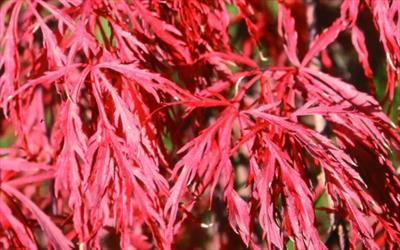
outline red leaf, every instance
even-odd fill
[[[8,185],[3,183],[1,189],[6,192],[18,199],[32,214],[38,222],[51,243],[56,249],[72,249],[72,243],[66,238],[62,232],[52,221],[48,216],[29,199],[24,195],[17,190]]]

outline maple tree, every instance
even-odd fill
[[[85,0],[5,0],[0,3],[0,246],[5,249],[39,249],[45,247],[56,249],[153,249],[190,249],[197,247],[212,249],[325,249],[337,246],[341,248],[396,249],[400,247],[400,183],[397,167],[400,145],[397,111],[399,102],[398,87],[400,68],[400,0],[303,1],[299,0],[165,0]]]

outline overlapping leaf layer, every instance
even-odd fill
[[[8,140],[0,150],[0,248],[37,249],[47,246],[56,249],[125,249],[192,249],[196,247],[211,249],[286,249],[325,249],[337,246],[341,248],[400,249],[400,180],[396,171],[400,146],[397,112],[398,98],[396,94],[400,70],[400,0],[378,0],[309,1],[293,0],[280,1],[244,0],[59,0],[6,0],[0,2],[0,135]],[[324,17],[324,8],[334,11],[333,18]]]

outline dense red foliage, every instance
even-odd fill
[[[382,109],[391,110],[400,73],[400,0],[345,0],[337,6],[337,15],[323,27],[315,28],[312,23],[318,13],[311,1],[289,0],[277,2],[256,0],[59,0],[2,0],[0,10],[0,101],[2,112],[0,134],[16,133],[14,144],[0,150],[0,248],[36,249],[46,246],[64,250],[74,247],[81,249],[114,248],[119,244],[122,249],[181,248],[237,249],[241,245],[250,248],[284,249],[293,243],[297,249],[324,249],[332,246],[400,249],[400,182],[393,164],[400,149],[399,129]],[[374,38],[386,63],[386,91],[381,101],[377,101],[374,76],[377,70],[371,59],[371,43]],[[361,84],[342,74],[334,55],[352,53],[363,73]],[[333,50],[342,43],[341,36],[349,38],[344,52]],[[324,229],[319,226],[321,214],[325,214],[329,226]],[[369,34],[365,27],[367,20],[377,35]]]

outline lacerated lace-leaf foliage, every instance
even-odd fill
[[[0,108],[0,248],[9,249],[107,249],[119,245],[121,249],[191,249],[197,247],[212,249],[284,249],[292,245],[297,249],[326,249],[336,246],[341,248],[400,249],[400,180],[396,172],[400,143],[397,115],[400,63],[400,0],[380,0],[306,1],[298,0],[263,1],[259,0],[113,0],[6,0],[0,2]],[[331,18],[322,16],[324,8],[335,13]]]

